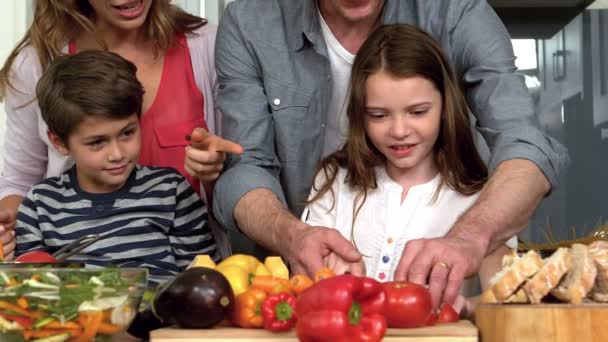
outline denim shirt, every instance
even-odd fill
[[[268,188],[297,216],[301,214],[312,184],[316,167],[322,156],[332,81],[326,46],[321,29],[315,0],[236,0],[227,6],[218,29],[216,44],[216,64],[219,86],[218,102],[223,115],[223,136],[244,146],[244,155],[230,157],[214,191],[214,213],[223,226],[238,229],[232,213],[241,196],[256,188]],[[406,23],[415,25],[427,31],[438,40],[464,84],[468,105],[476,119],[476,129],[482,134],[492,153],[488,164],[491,171],[503,160],[522,158],[536,163],[554,187],[559,174],[568,165],[568,156],[564,147],[541,131],[523,77],[515,73],[514,56],[509,36],[501,21],[485,0],[386,0],[382,19],[385,24]]]

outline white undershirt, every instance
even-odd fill
[[[345,142],[348,125],[346,114],[348,89],[352,65],[356,56],[351,53],[342,46],[331,31],[320,12],[319,15],[323,36],[327,46],[329,60],[332,79],[332,93],[328,109],[324,145],[323,156],[326,156],[336,151]]]

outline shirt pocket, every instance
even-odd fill
[[[312,96],[310,92],[293,86],[266,79],[265,83],[266,94],[269,107],[274,121],[276,152],[278,157],[281,162],[287,162],[298,160],[300,156],[298,155],[302,146],[303,135],[308,133],[302,127],[304,122],[309,118],[310,101]]]
[[[201,117],[200,119],[193,119],[177,123],[161,125],[154,128],[155,134],[161,148],[180,147],[184,147],[190,143],[186,140],[186,136],[191,134],[195,127],[204,127],[204,121]]]

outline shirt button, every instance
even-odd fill
[[[378,276],[380,280],[384,280],[386,276],[384,272],[381,272]]]
[[[96,210],[100,212],[104,211],[104,206],[100,204],[101,205],[97,205],[96,208]]]
[[[388,238],[387,241],[388,244],[391,244],[394,240],[392,238]]]
[[[385,263],[388,263],[390,259],[391,258],[387,255],[386,255],[382,257],[382,261]]]
[[[274,99],[273,104],[277,106],[280,105],[281,101],[279,98],[275,98],[277,99]]]

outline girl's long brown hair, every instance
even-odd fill
[[[94,11],[87,0],[37,0],[32,24],[22,39],[10,54],[0,72],[0,101],[6,96],[7,87],[12,87],[10,79],[10,70],[18,54],[29,45],[33,46],[36,51],[43,71],[45,70],[54,58],[62,54],[61,50],[69,40],[75,40],[82,31],[95,32],[94,24],[92,18]],[[164,51],[173,43],[176,33],[189,33],[206,24],[205,19],[189,14],[174,5],[170,4],[170,0],[153,0],[144,26],[145,38],[155,42],[155,51]],[[96,37],[100,45],[106,47],[102,37]]]
[[[377,188],[375,167],[385,164],[386,158],[373,145],[365,132],[366,112],[366,81],[373,74],[384,71],[398,78],[405,78],[417,76],[430,80],[442,96],[443,109],[440,130],[434,149],[435,160],[442,178],[435,194],[435,201],[442,186],[446,185],[464,195],[470,195],[482,189],[487,179],[488,171],[475,146],[469,120],[467,106],[456,75],[435,39],[423,31],[411,25],[398,24],[382,26],[375,30],[363,45],[357,54],[352,69],[349,100],[347,111],[349,122],[348,136],[345,144],[341,149],[322,160],[315,174],[323,173],[325,180],[312,186],[317,192],[307,203],[315,202],[331,189],[339,168],[346,169],[346,183],[358,192],[353,209],[353,223],[366,198],[369,191]]]

